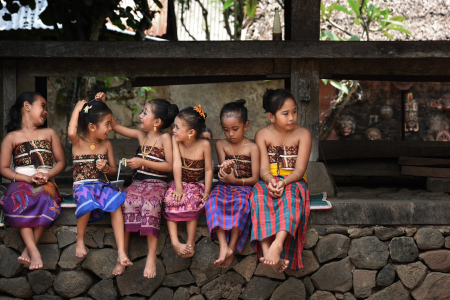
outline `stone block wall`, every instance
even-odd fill
[[[450,226],[365,227],[312,225],[308,230],[304,248],[304,269],[297,271],[289,270],[281,274],[273,272],[270,268],[258,262],[257,257],[247,241],[242,254],[238,254],[229,269],[222,269],[212,264],[218,255],[219,246],[208,237],[208,229],[201,220],[196,235],[196,252],[193,258],[179,258],[173,250],[164,224],[158,244],[157,276],[153,280],[142,277],[147,253],[146,239],[138,236],[131,236],[129,255],[134,264],[120,276],[112,276],[117,256],[116,247],[112,230],[109,225],[89,226],[86,233],[86,243],[90,253],[84,258],[75,258],[75,244],[76,226],[58,226],[46,231],[39,245],[44,264],[43,270],[30,271],[16,262],[24,246],[17,229],[0,229],[0,299],[48,299],[52,300],[67,299],[152,299],[176,300],[201,299],[241,299],[245,300],[270,299],[330,300],[339,299],[401,300],[405,299],[450,299]],[[179,237],[185,240],[185,229],[180,227]]]

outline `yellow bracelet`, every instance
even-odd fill
[[[242,178],[243,184],[242,182],[243,187],[245,183],[245,180],[246,179]]]
[[[268,176],[271,176],[271,174],[267,175],[263,178],[264,183],[265,182],[266,182],[265,178]]]
[[[107,165],[108,167],[108,171],[104,172],[105,171],[101,171],[105,174],[106,174],[110,171],[110,167],[111,166]]]
[[[272,172],[269,171],[265,173],[261,176],[264,178],[264,176]]]
[[[13,182],[17,182],[15,180],[15,178],[18,173],[16,172],[13,176]]]
[[[298,172],[297,174],[294,170],[292,173],[296,174],[298,178],[297,182],[298,181],[300,180],[300,176],[298,174]]]
[[[68,127],[73,127],[77,128],[77,125],[75,125],[69,124]]]

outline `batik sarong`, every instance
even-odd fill
[[[82,217],[88,213],[91,212],[89,223],[99,222],[108,216],[110,212],[113,212],[122,205],[125,200],[126,194],[120,190],[120,188],[105,183],[101,181],[87,181],[82,183],[74,185],[73,191],[74,199],[77,205],[76,211],[75,212],[76,218]]]
[[[236,251],[241,252],[250,231],[250,207],[249,198],[253,188],[249,186],[237,186],[219,182],[212,191],[205,205],[206,213],[207,223],[211,238],[217,240],[216,232],[219,228],[227,231],[227,242],[229,243],[232,228],[236,227],[239,231],[239,237],[236,244]]]
[[[167,191],[165,197],[163,207],[164,205],[163,215],[167,221],[187,221],[196,220],[200,216],[204,209],[205,204],[202,200],[205,187],[203,183],[195,182],[190,182],[188,183],[182,182],[183,191],[185,195],[180,201],[175,201],[171,192],[176,192],[176,186],[174,182]]]
[[[284,247],[280,257],[285,260],[289,260],[288,268],[295,270],[303,268],[302,253],[306,235],[307,223],[310,211],[309,196],[309,192],[307,184],[304,180],[287,185],[281,198],[274,199],[269,195],[269,191],[266,183],[260,181],[254,186],[250,197],[252,228],[251,239],[252,245],[260,258],[264,255],[258,242],[266,238],[273,237],[280,231],[286,231],[288,234],[284,243]],[[278,181],[284,179],[285,176],[273,177]]]
[[[125,231],[132,232],[140,231],[140,235],[151,235],[157,237],[159,237],[160,230],[161,208],[168,185],[165,181],[153,179],[147,179],[140,181],[135,181],[125,190],[126,196],[125,202],[122,205],[125,227]]]
[[[11,227],[25,228],[42,226],[47,229],[51,228],[53,224],[58,218],[60,214],[60,206],[62,199],[55,183],[50,181],[45,184],[40,186],[29,184],[25,182],[10,182],[5,196],[0,199],[0,205],[5,215],[5,219]]]

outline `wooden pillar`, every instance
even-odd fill
[[[312,145],[310,161],[317,161],[319,154],[319,68],[318,61],[311,59],[291,59],[291,69],[290,88],[295,97],[299,102],[298,123],[310,130],[312,135]],[[291,40],[302,41],[318,41],[320,36],[320,0],[291,0],[290,11]]]
[[[6,131],[5,127],[9,119],[9,112],[12,105],[14,105],[15,101],[17,97],[17,77],[16,60],[3,60],[3,94],[2,92],[3,99],[3,105],[2,114],[3,112],[2,121],[2,139],[6,135]]]

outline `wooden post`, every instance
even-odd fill
[[[317,60],[307,59],[291,59],[291,74],[290,87],[293,94],[299,102],[298,123],[310,130],[312,135],[312,147],[310,157],[310,161],[317,161],[319,156],[319,66]],[[320,0],[295,0],[290,2],[290,11],[291,39],[297,41],[318,41],[320,36]]]
[[[11,106],[14,105],[15,101],[17,97],[17,75],[16,60],[4,60],[3,63],[3,103],[2,114],[3,112],[2,121],[2,139],[6,135],[6,131],[5,127],[9,120],[9,114]]]

